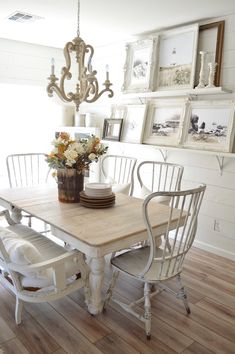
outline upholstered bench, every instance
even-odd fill
[[[20,224],[15,224],[4,228],[0,226],[0,270],[1,268],[0,280],[6,287],[13,291],[16,296],[16,309],[15,318],[18,325],[21,321],[21,316],[23,301],[36,302],[50,301],[66,295],[84,286],[87,291],[88,268],[85,262],[84,255],[77,250],[68,250],[54,242],[50,239],[35,231],[27,226]],[[85,291],[85,295],[89,292]]]

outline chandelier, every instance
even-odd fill
[[[65,43],[64,54],[66,65],[62,69],[59,84],[57,84],[58,79],[55,75],[54,57],[52,58],[51,65],[51,74],[48,80],[50,81],[47,87],[47,92],[49,97],[52,97],[55,91],[61,100],[65,102],[73,102],[76,106],[76,110],[78,113],[80,104],[83,102],[91,103],[96,101],[104,92],[109,92],[108,97],[113,97],[113,92],[110,88],[111,84],[109,78],[109,69],[107,64],[106,67],[106,78],[103,84],[105,88],[99,92],[99,85],[96,77],[97,71],[92,69],[91,61],[94,53],[94,49],[91,45],[87,45],[80,36],[80,0],[78,0],[78,14],[77,37],[74,38],[72,42]],[[71,53],[74,51],[78,68],[77,80],[75,92],[65,92],[65,80],[69,80],[72,78],[71,67]]]

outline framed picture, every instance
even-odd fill
[[[197,50],[198,30],[198,25],[194,25],[163,32],[159,37],[159,50],[158,71],[157,75],[158,79],[158,90],[178,89],[193,88],[194,84],[194,80]]]
[[[190,103],[185,123],[185,129],[183,142],[183,146],[192,148],[227,152],[231,152],[234,138],[234,113],[235,105],[234,101],[220,101],[197,101]]]
[[[123,93],[133,92],[137,92],[152,91],[153,89],[155,68],[156,55],[157,45],[157,36],[156,38],[140,40],[136,42],[132,43],[128,43],[126,46],[126,60],[124,68],[124,83],[122,89]]]
[[[120,141],[121,132],[122,128],[123,119],[114,119],[110,118],[112,119],[105,119],[104,121],[103,134],[102,139],[107,140]]]
[[[147,104],[141,104],[137,105],[133,104],[128,104],[126,105],[117,105],[113,111],[114,118],[123,118],[123,124],[121,138],[121,142],[134,143],[142,143],[144,126],[145,122],[146,115],[147,109]]]
[[[205,84],[208,84],[209,70],[208,63],[217,63],[215,74],[214,83],[215,86],[220,86],[220,79],[221,69],[222,55],[224,35],[224,30],[225,20],[211,23],[199,26],[198,51],[196,67],[195,86],[197,86],[199,82],[199,77],[201,64],[200,51],[206,52],[205,61]]]
[[[170,145],[174,146],[179,144],[181,140],[182,134],[182,125],[186,110],[186,101],[182,99],[170,100],[164,99],[166,100],[159,100],[149,105],[149,107],[146,121],[144,138],[143,143],[147,144],[158,145]]]

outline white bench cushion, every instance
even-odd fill
[[[169,205],[170,199],[172,199],[168,196],[158,196],[152,200],[155,202],[160,203],[167,205]],[[143,185],[140,192],[140,198],[143,199],[144,199],[153,192],[150,190],[144,185]]]
[[[33,264],[49,260],[62,255],[68,251],[48,238],[24,225],[18,224],[9,226],[2,231],[0,235],[11,260],[13,262],[20,265],[29,264]],[[36,273],[31,271],[22,273],[21,282],[23,287],[43,287],[53,285],[53,273],[51,268]],[[75,261],[69,261],[65,263],[66,279],[80,272]],[[5,242],[8,244],[6,248]],[[9,253],[8,249],[12,252]]]

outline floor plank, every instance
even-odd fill
[[[0,349],[2,349],[3,354],[31,354],[24,346],[19,339],[15,338],[13,339],[8,341],[1,344]],[[0,353],[1,354],[1,350]]]
[[[37,304],[26,304],[23,313],[22,324],[17,326],[14,319],[15,303],[15,297],[0,284],[0,349],[6,354],[111,354],[174,354],[178,353],[189,354],[235,354],[235,264],[231,261],[193,247],[187,257],[182,278],[187,288],[188,298],[191,308],[191,314],[187,317],[182,301],[170,294],[164,292],[152,300],[152,337],[150,341],[146,339],[144,327],[139,320],[124,311],[112,301],[104,313],[92,317],[87,311],[83,290],[78,291],[63,299],[49,303]],[[143,292],[143,286],[140,281],[132,280],[125,276],[120,276],[115,291],[115,296],[125,300],[138,298]],[[110,277],[110,266],[106,266],[105,288],[107,288]],[[176,283],[173,279],[167,283],[176,291]]]
[[[227,321],[235,327],[235,310],[234,310],[215,301],[207,297],[197,303],[197,306],[202,308],[206,310],[208,312],[215,314],[217,317]]]

